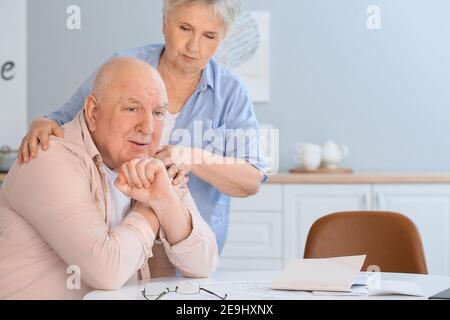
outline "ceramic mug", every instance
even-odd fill
[[[321,146],[309,143],[300,143],[296,145],[296,153],[294,159],[297,164],[301,167],[308,170],[314,170],[318,169],[321,163],[322,159],[322,148]]]

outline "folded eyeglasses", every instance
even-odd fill
[[[198,283],[192,282],[181,282],[173,284],[162,283],[154,282],[146,285],[144,289],[141,293],[146,300],[159,300],[166,295],[170,293],[175,293],[181,295],[193,295],[198,294],[203,291],[218,298],[219,299],[224,300],[227,298],[227,294],[221,296],[207,289],[201,287]]]

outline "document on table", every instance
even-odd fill
[[[214,292],[225,293],[228,295],[228,300],[296,300],[301,299],[306,296],[312,296],[311,292],[300,291],[294,292],[274,290],[271,286],[271,281],[212,281],[212,282],[201,284],[202,287]]]
[[[368,295],[373,296],[378,295],[376,296],[385,295],[404,295],[424,297],[425,296],[423,292],[417,284],[412,282],[399,281],[385,280],[381,280],[381,285],[378,287],[368,287]]]
[[[380,280],[379,284],[375,286],[369,284],[368,286],[360,285],[354,285],[351,292],[318,291],[313,291],[312,294],[316,296],[377,296],[398,295],[415,296],[420,297],[424,297],[424,293],[417,284],[412,282],[398,281],[384,280]]]
[[[319,291],[352,292],[352,286],[360,271],[363,265],[366,255],[355,256],[320,259],[301,259],[293,261],[285,268],[280,276],[273,281],[272,286],[273,289],[284,290]]]

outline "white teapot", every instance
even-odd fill
[[[338,163],[340,162],[349,155],[349,150],[347,146],[339,146],[334,142],[330,140],[324,144],[324,145],[322,149],[322,159],[324,167],[330,169],[335,169],[338,167]]]

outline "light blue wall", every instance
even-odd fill
[[[244,8],[252,10],[270,10],[272,14],[271,84],[271,103],[255,106],[260,122],[274,124],[281,129],[281,168],[286,171],[294,165],[292,157],[295,143],[299,141],[323,143],[328,137],[348,145],[352,154],[344,164],[357,170],[372,171],[450,171],[450,18],[450,1],[443,0],[244,0]],[[62,104],[95,67],[117,50],[161,41],[161,0],[30,0],[29,5],[29,120]],[[79,4],[82,10],[82,31],[69,31],[65,29],[66,7],[71,4]],[[382,10],[382,30],[370,32],[366,27],[366,8],[372,4],[378,4]]]

